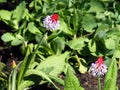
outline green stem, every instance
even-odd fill
[[[38,49],[39,49],[39,48],[41,44],[43,39],[47,33],[47,30],[46,32],[41,38],[36,48],[32,54],[31,60],[30,63],[32,63],[33,62]]]
[[[27,70],[30,66],[31,63],[35,61],[34,60],[36,55],[37,50],[38,50],[40,45],[41,45],[43,39],[47,32],[45,32],[45,34],[41,37],[39,42],[36,48],[33,52],[33,53],[27,55],[27,53],[22,63],[22,67],[20,69],[18,80],[18,84],[20,84]]]
[[[98,77],[98,90],[101,90],[101,86],[100,77]]]

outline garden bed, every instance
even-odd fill
[[[70,87],[73,86],[72,88],[76,88],[81,90],[85,89],[86,90],[98,90],[98,78],[91,75],[91,74],[95,74],[96,76],[100,73],[105,74],[107,77],[100,75],[102,77],[100,78],[102,89],[104,85],[105,78],[107,81],[104,90],[109,90],[106,88],[112,88],[116,90],[115,82],[117,81],[118,90],[120,89],[120,38],[119,40],[120,34],[120,2],[116,0],[114,1],[103,1],[105,0],[100,1],[88,0],[89,1],[75,0],[47,0],[43,1],[35,0],[36,1],[30,0],[13,0],[9,1],[3,0],[0,4],[0,38],[1,36],[0,43],[0,62],[2,62],[0,68],[1,72],[0,73],[0,87],[2,90],[6,90],[7,86],[9,86],[9,90],[21,90],[20,87],[25,88],[30,87],[30,90],[56,90],[57,86],[62,90],[69,90]],[[89,67],[92,67],[92,69],[96,69],[96,72],[88,73]],[[102,65],[104,65],[103,68],[97,71],[97,69]],[[90,66],[92,62],[94,66],[95,64],[97,68]],[[44,84],[42,82],[50,82]],[[42,83],[42,85],[39,85],[39,82]],[[108,66],[107,70],[105,67]],[[22,63],[18,63],[22,61]],[[76,72],[74,76],[74,72]],[[69,80],[71,81],[69,84]]]

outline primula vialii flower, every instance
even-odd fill
[[[97,61],[94,63],[92,63],[90,68],[89,71],[93,76],[98,76],[99,77],[104,75],[105,73],[106,75],[107,70],[107,66],[105,64],[103,60],[103,57],[99,57]]]
[[[44,27],[48,30],[55,30],[59,27],[60,23],[58,19],[59,15],[58,17],[58,14],[52,14],[54,15],[47,16],[43,21]]]

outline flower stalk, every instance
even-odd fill
[[[98,77],[98,90],[101,90],[101,84],[100,77]]]

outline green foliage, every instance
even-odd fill
[[[32,69],[34,70],[29,70],[27,71],[25,76],[33,75],[37,75],[43,78],[44,79],[45,79],[51,83],[57,88],[57,87],[48,76],[48,75],[43,72],[39,70],[36,70]],[[25,87],[24,83],[23,85],[22,83],[23,86],[20,87],[24,87],[23,90]],[[22,89],[21,88],[21,90],[22,90]]]
[[[104,90],[109,90],[107,89],[112,90],[116,90],[117,87],[116,87],[117,73],[117,68],[116,59],[113,57],[109,66],[106,77],[105,76],[105,81]]]
[[[71,65],[76,70],[81,73],[85,73],[88,69],[87,65],[91,62],[89,57],[93,57],[104,56],[106,59],[114,56],[114,59],[120,59],[120,8],[120,2],[116,0],[112,1],[113,0],[97,0],[99,1],[91,0],[29,0],[22,0],[14,9],[10,11],[2,9],[0,11],[0,22],[4,23],[12,29],[2,34],[1,38],[7,45],[14,46],[20,46],[20,52],[23,54],[24,58],[21,62],[19,67],[19,71],[13,71],[10,77],[10,85],[18,89],[22,86],[26,88],[36,84],[34,80],[31,80],[32,73],[40,77],[44,77],[46,81],[48,81],[54,85],[53,80],[60,83],[60,84],[64,85],[64,82],[58,77],[61,73],[66,71],[66,65]],[[46,31],[43,25],[43,20],[46,16],[54,14],[56,12],[59,16],[60,25],[57,31]],[[77,83],[75,88],[79,88],[79,85],[75,77],[72,72],[68,69],[65,83],[69,86],[69,79],[75,81],[71,84]],[[111,68],[108,73],[114,72],[112,69],[116,70],[115,61],[114,64],[110,64]],[[7,2],[6,0],[1,0],[0,3]],[[112,80],[110,78],[110,83],[108,79],[107,81],[111,84]],[[12,79],[16,74],[17,78]],[[105,88],[108,86],[110,84],[106,84]],[[114,81],[116,76],[113,75]],[[27,71],[31,71],[29,75]],[[15,0],[10,1],[15,3]],[[39,82],[43,81],[40,78]],[[111,62],[107,60],[108,64]],[[72,74],[73,78],[69,75]],[[3,67],[0,67],[1,71]],[[16,80],[17,82],[15,86]],[[24,75],[28,74],[27,76]],[[119,64],[120,67],[120,63]]]
[[[6,0],[0,0],[0,3],[4,3],[8,1]]]
[[[64,54],[58,55],[54,55],[47,58],[45,60],[40,63],[36,69],[40,69],[41,70],[47,74],[53,76],[58,76],[62,71],[63,73],[66,63],[65,62],[67,61],[65,61],[68,56],[69,52],[65,52]]]
[[[0,62],[0,88],[1,90],[5,90],[7,86],[8,81],[8,77],[6,73],[4,72],[6,65],[4,63]]]
[[[73,71],[72,71],[70,67],[68,67],[66,75],[65,82],[64,90],[84,90],[80,85],[78,80],[76,76],[75,76]]]

